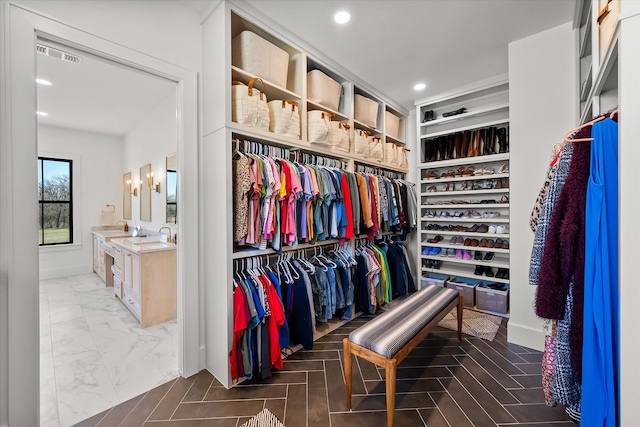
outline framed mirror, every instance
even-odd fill
[[[151,205],[152,207],[151,193],[153,185],[153,174],[151,168],[151,163],[140,167],[140,221],[151,221]]]
[[[123,195],[123,220],[132,219],[132,186],[134,185],[132,181],[132,176],[131,171],[123,175],[122,189]]]
[[[177,160],[176,153],[166,156],[166,223],[177,224]]]

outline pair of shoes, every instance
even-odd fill
[[[428,180],[440,179],[439,178],[440,176],[437,171],[428,171],[425,175],[425,179]]]
[[[450,257],[454,257],[456,252],[456,250],[452,248],[449,248],[445,251],[443,251],[443,255],[444,257],[446,252],[446,256]]]
[[[481,204],[495,204],[496,202],[496,200],[492,199],[488,199],[486,200],[482,200],[478,203]]]
[[[505,163],[506,164],[502,164],[499,169],[499,173],[502,174],[509,173],[509,165]]]
[[[484,256],[484,261],[489,262],[491,262],[494,258],[494,253],[492,252],[486,252]]]
[[[474,275],[485,275],[488,277],[494,277],[494,275],[493,270],[489,267],[481,265],[476,265],[474,272]]]
[[[465,112],[466,112],[466,108],[462,108],[452,111],[443,113],[442,116],[444,117],[448,117],[461,114]]]
[[[478,175],[482,176],[483,175],[489,175],[494,174],[494,169],[492,168],[479,168],[474,171],[474,175]]]
[[[443,192],[448,191],[454,191],[455,189],[454,183],[452,182],[448,182],[450,183],[445,183],[442,190]]]
[[[470,217],[476,219],[478,219],[482,217],[482,215],[477,211],[474,210],[470,211]]]
[[[498,203],[503,204],[508,204],[509,202],[509,196],[505,195],[504,196],[503,195]]]
[[[504,225],[500,225],[494,226],[496,225],[492,225],[490,226],[489,226],[486,232],[490,233],[491,234],[504,234],[506,230]]]
[[[494,218],[500,216],[500,213],[495,211],[487,211],[482,213],[482,218]]]
[[[437,188],[435,186],[431,186],[429,187],[428,187],[427,191],[430,192],[437,192]]]
[[[425,123],[429,121],[435,120],[435,114],[434,110],[428,110],[424,112],[424,116],[422,122],[423,123]]]
[[[452,170],[450,170],[441,174],[441,178],[454,178],[455,176],[455,172]]]
[[[509,280],[509,270],[506,268],[498,268],[498,270],[496,274],[495,275],[496,278],[505,279]]]
[[[443,240],[443,236],[441,235],[436,235],[434,238],[428,239],[428,242],[431,243],[437,243]]]
[[[471,255],[470,251],[466,250],[458,249],[456,251],[455,258],[458,259],[470,260],[471,259]]]
[[[423,260],[423,265],[425,268],[429,268],[440,269],[442,262],[443,261],[439,260],[425,259],[427,260]]]
[[[422,255],[427,256],[435,256],[441,253],[442,249],[439,247],[432,247],[428,246],[430,247],[425,247],[422,251]]]
[[[479,246],[482,247],[494,248],[494,241],[495,240],[491,239],[484,238],[480,240],[480,242]]]
[[[461,244],[463,243],[463,239],[462,236],[452,236],[450,239],[449,244],[453,244],[451,245],[457,244]]]
[[[474,258],[474,260],[478,261],[482,261],[483,255],[481,251],[475,251]]]
[[[481,225],[477,227],[476,232],[481,233],[486,233],[491,229],[485,224],[481,224]]]
[[[495,246],[496,249],[509,249],[509,241],[505,239],[496,239]]]

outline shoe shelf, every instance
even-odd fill
[[[454,257],[443,257],[439,255],[428,255],[430,256],[421,255],[422,260],[423,259],[439,260],[460,264],[477,265],[488,266],[486,267],[504,268],[509,269],[509,263],[505,263],[493,260],[494,261],[481,261],[472,259],[470,260],[458,259]]]
[[[510,249],[500,249],[484,247],[477,246],[475,247],[471,246],[467,246],[456,244],[455,245],[449,244],[442,244],[425,242],[421,242],[421,247],[438,247],[448,249],[457,249],[473,251],[494,252],[497,254],[501,253],[508,254]],[[440,258],[445,259],[452,258],[443,256]]]
[[[437,132],[426,134],[421,134],[419,138],[434,138],[440,136],[447,135],[452,133],[465,131],[468,130],[474,130],[479,128],[483,128],[493,126],[497,126],[509,123],[509,117],[503,118],[486,122],[473,124],[468,126],[458,127],[453,129],[449,129]],[[462,159],[454,159],[457,160],[463,160]],[[474,156],[477,157],[483,157],[481,156]]]
[[[499,173],[497,174],[475,175],[471,175],[459,177],[450,178],[428,179],[424,179],[419,182],[422,184],[432,184],[450,182],[456,182],[474,180],[493,179],[508,178],[510,173]]]
[[[386,142],[399,144],[400,145],[406,145],[406,142],[400,139],[392,137],[388,135],[386,137]]]
[[[509,203],[501,204],[485,204],[475,203],[473,204],[425,204],[421,205],[421,208],[431,210],[444,209],[467,210],[470,208],[481,208],[479,209],[491,208],[495,209],[502,208],[509,208]]]
[[[471,117],[480,116],[503,110],[508,110],[509,106],[508,102],[504,103],[501,103],[484,108],[481,108],[453,116],[445,117],[421,123],[420,126],[423,127],[427,127],[434,126],[447,123],[466,119]]]
[[[467,190],[441,191],[431,192],[422,192],[421,195],[424,196],[446,196],[454,194],[459,195],[484,194],[491,194],[508,193],[510,188],[501,188],[503,189]]]
[[[465,165],[483,163],[504,161],[505,160],[509,160],[509,152],[505,153],[502,153],[469,157],[465,157],[453,159],[436,161],[421,163],[417,166],[421,169],[431,169]],[[446,132],[443,134],[448,134],[452,132]],[[475,127],[471,127],[470,129],[475,129]]]
[[[438,223],[442,222],[469,223],[509,223],[509,217],[500,216],[495,218],[453,218],[449,217],[445,218],[437,217],[421,217],[424,222]]]
[[[510,235],[507,233],[497,234],[499,233],[482,233],[472,232],[456,231],[434,230],[429,230],[423,229],[420,234],[432,234],[437,235],[439,234],[444,236],[447,235],[456,235],[473,237],[488,238],[496,238],[509,239]]]
[[[509,284],[510,280],[509,279],[505,279],[490,277],[483,275],[476,275],[471,271],[465,271],[442,268],[439,269],[423,267],[422,266],[421,271],[424,272],[434,273],[442,275],[456,276],[469,278],[473,278],[478,280],[489,281],[500,283],[504,283]]]

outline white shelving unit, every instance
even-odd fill
[[[455,149],[453,157],[439,155],[436,160],[426,158],[426,144],[431,141],[457,134],[490,128],[506,128],[507,139],[509,122],[508,81],[500,81],[491,84],[457,93],[416,102],[417,131],[421,149],[417,156],[418,168],[420,172],[420,216],[421,250],[437,247],[444,251],[448,249],[468,251],[472,259],[463,259],[450,256],[434,255],[419,255],[419,261],[424,276],[431,273],[452,277],[461,277],[509,285],[509,278],[494,277],[499,272],[510,271],[510,249],[479,247],[481,239],[509,239],[509,153],[500,151],[495,139],[492,151],[486,154],[483,145],[481,155],[467,157],[462,155],[458,158]],[[483,233],[468,231],[475,225],[504,226],[504,233]],[[478,246],[468,246],[450,243],[452,236],[478,240]],[[464,169],[471,168],[493,169],[493,174],[463,175]],[[498,216],[479,218],[461,214],[472,211],[479,213],[498,212]],[[475,275],[476,267],[490,268],[494,276]],[[442,113],[456,110],[462,108],[466,109],[465,113],[443,118]],[[424,122],[428,110],[434,110],[434,119]],[[494,253],[492,261],[485,261],[484,256],[490,252]],[[444,238],[436,243],[428,241],[439,235]],[[438,177],[427,179],[428,172],[436,172]],[[477,251],[482,256],[481,260],[473,259]],[[467,186],[475,184],[478,189],[470,190]],[[443,173],[452,172],[453,176],[442,177]],[[492,313],[507,317],[509,313]],[[504,164],[507,169],[499,172]],[[449,214],[440,216],[440,211]],[[435,211],[435,215],[430,215],[429,211]]]
[[[206,349],[205,367],[226,387],[232,387],[229,358],[233,337],[233,286],[234,262],[247,258],[275,254],[273,249],[244,249],[234,247],[233,236],[232,139],[246,140],[341,160],[347,170],[354,171],[358,164],[403,173],[408,171],[406,167],[393,166],[355,154],[353,142],[354,129],[365,129],[387,141],[391,140],[398,145],[404,145],[408,111],[387,98],[330,59],[301,47],[302,43],[297,43],[294,35],[285,36],[286,28],[273,29],[263,24],[238,2],[226,1],[214,9],[203,24],[203,64],[202,83],[206,101],[203,107],[203,143],[198,154],[202,163],[204,191],[215,188],[218,197],[202,206],[202,214],[207,220],[202,225],[203,239],[217,242],[214,250],[203,255],[204,300],[203,305],[207,327],[204,338]],[[289,60],[286,84],[279,84],[263,79],[264,88],[257,83],[256,88],[264,91],[269,101],[282,99],[298,101],[301,129],[299,138],[288,137],[231,121],[232,81],[240,81],[246,84],[255,76],[232,61],[232,39],[246,29],[289,53]],[[350,125],[352,142],[347,152],[310,143],[307,136],[307,111],[321,110],[334,114],[333,119]],[[340,102],[337,110],[307,99],[307,71],[318,69],[342,85]],[[378,120],[374,129],[354,120],[354,97],[356,93],[365,94],[379,103]],[[400,117],[400,134],[393,138],[385,133],[384,111],[390,111]],[[317,327],[316,339],[342,325],[345,321],[334,320]],[[327,240],[312,245],[304,243],[294,247],[283,246],[283,251],[296,250],[337,244],[338,240]]]
[[[578,0],[574,20],[574,27],[578,33],[578,44],[577,48],[579,60],[578,66],[580,74],[579,100],[580,106],[580,123],[584,123],[597,116],[618,107],[618,67],[619,23],[618,18],[621,0]]]

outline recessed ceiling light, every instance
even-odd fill
[[[36,81],[37,83],[42,85],[49,86],[53,84],[51,82],[47,80],[37,78]]]
[[[337,23],[342,24],[344,24],[350,21],[351,17],[350,13],[345,11],[339,11],[334,15],[334,19]]]
[[[419,91],[424,90],[426,88],[426,84],[424,83],[419,83],[414,86],[414,90]]]
[[[37,114],[37,115],[42,116],[48,116],[48,113],[44,112],[42,112],[38,111]]]

